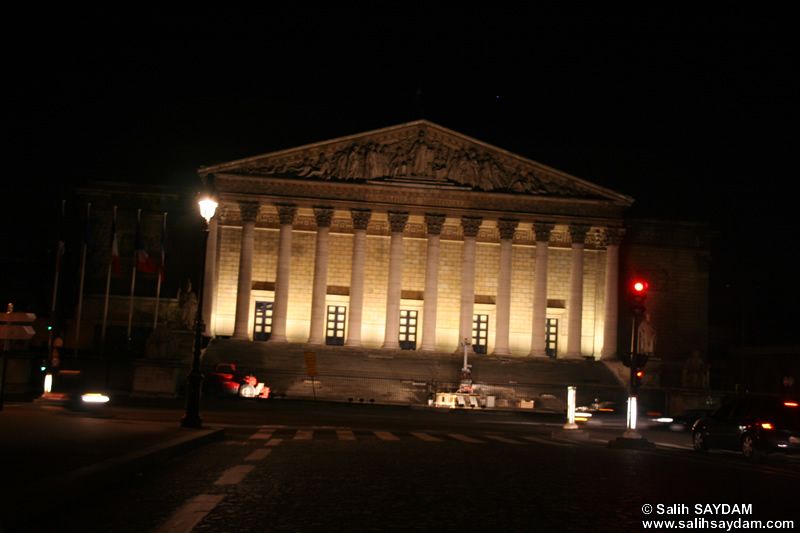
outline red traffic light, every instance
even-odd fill
[[[634,315],[639,316],[643,315],[646,312],[645,303],[647,296],[648,283],[646,281],[636,280],[630,286],[632,290],[630,292],[631,308]]]

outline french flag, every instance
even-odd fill
[[[144,248],[143,240],[140,228],[140,223],[137,216],[136,243],[137,268],[140,272],[151,273],[158,273],[159,269],[147,253]]]

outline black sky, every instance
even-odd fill
[[[164,8],[132,12],[102,8],[84,11],[11,12],[17,26],[3,38],[7,57],[7,124],[12,134],[8,159],[25,200],[90,179],[154,183],[193,183],[199,167],[423,118],[635,198],[634,215],[708,221],[725,236],[715,256],[741,265],[730,279],[743,276],[758,284],[771,270],[788,266],[782,247],[796,236],[792,165],[798,97],[794,51],[784,21],[786,13],[731,8],[708,14],[663,8],[612,13],[593,8],[559,11],[524,8],[469,8],[442,2],[405,2],[329,8],[266,8],[248,11],[231,8]],[[741,250],[756,240],[767,254],[749,258]],[[27,201],[12,203],[23,210]]]

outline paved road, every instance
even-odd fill
[[[43,526],[46,520],[60,531],[406,531],[521,530],[588,531],[642,531],[643,505],[670,504],[740,503],[753,505],[749,519],[795,519],[797,513],[782,495],[793,494],[800,479],[800,463],[777,459],[765,465],[749,465],[737,454],[717,453],[701,456],[688,449],[688,436],[663,432],[664,439],[685,439],[685,444],[665,442],[653,451],[609,450],[606,442],[619,434],[618,430],[592,431],[587,439],[566,439],[557,426],[509,415],[482,418],[480,413],[421,413],[408,410],[290,405],[247,404],[243,409],[208,409],[204,416],[209,424],[225,423],[225,438],[205,445],[166,464],[45,517],[41,513],[17,524],[20,531],[52,530]],[[135,418],[139,409],[120,409],[112,415],[117,423]],[[174,419],[179,410],[148,411],[149,419]],[[680,518],[698,518],[693,512]],[[706,520],[724,517],[705,515]]]

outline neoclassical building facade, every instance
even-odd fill
[[[633,199],[426,121],[418,121],[200,169],[200,176],[214,187],[221,206],[211,222],[206,261],[204,321],[210,334],[255,342],[333,344],[356,347],[454,352],[466,343],[473,352],[499,355],[570,358],[610,358],[619,351],[619,247],[624,232],[622,215]]]

